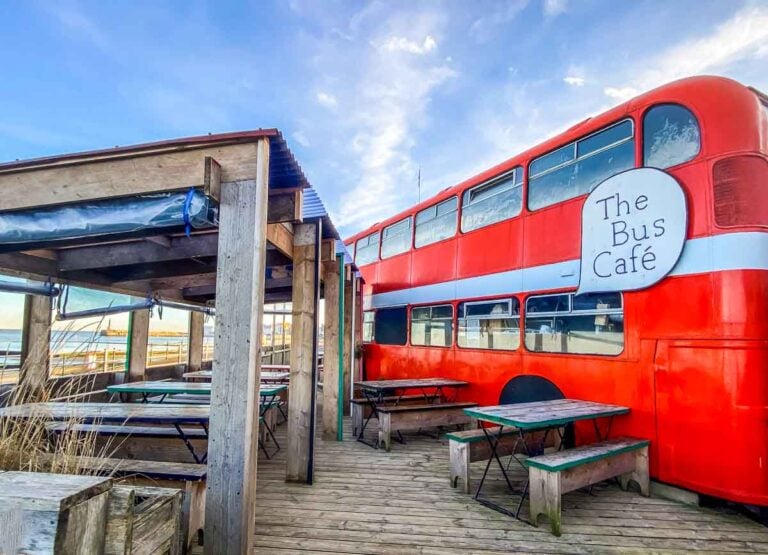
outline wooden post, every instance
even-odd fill
[[[338,398],[344,393],[339,391],[339,301],[340,279],[339,265],[334,256],[332,260],[323,260],[324,306],[325,310],[324,335],[324,364],[322,421],[323,431],[323,440],[336,440],[338,430]]]
[[[51,337],[51,318],[52,302],[50,297],[34,295],[27,295],[25,299],[22,339],[21,366],[19,382],[20,388],[27,395],[37,396],[44,391],[49,374]]]
[[[203,351],[204,320],[205,316],[202,312],[190,311],[189,328],[189,344],[187,362],[187,372],[201,371],[202,367]]]
[[[286,481],[307,482],[311,480],[311,466],[314,429],[313,425],[314,419],[312,398],[315,386],[314,380],[316,363],[315,350],[317,327],[316,318],[317,294],[316,281],[319,270],[318,244],[319,225],[314,223],[299,224],[294,227],[292,304],[292,323],[290,361],[290,391],[289,396]]]
[[[150,315],[150,309],[144,309],[131,312],[131,316],[132,320],[130,328],[131,333],[128,339],[130,343],[129,350],[128,373],[128,382],[143,381],[146,376],[146,370],[148,363],[148,346]]]
[[[343,392],[344,396],[344,415],[349,415],[351,398],[351,378],[355,362],[354,353],[354,345],[353,312],[354,308],[353,301],[353,286],[354,280],[352,275],[352,269],[350,265],[345,270],[350,273],[349,279],[345,280],[344,285],[344,350],[343,378],[344,388]]]
[[[211,397],[204,545],[206,555],[248,553],[255,529],[255,507],[258,448],[260,360],[265,275],[269,156],[269,139],[261,139],[258,143],[257,178],[252,181],[222,183],[216,292],[217,315],[215,325],[215,346]]]

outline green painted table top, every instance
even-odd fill
[[[211,384],[206,382],[201,382],[155,381],[145,381],[141,382],[132,382],[116,385],[107,386],[108,393],[146,394],[159,395],[188,394],[210,395],[211,391]],[[260,396],[272,396],[286,390],[288,386],[279,384],[273,385],[269,385],[261,384],[260,391]]]
[[[631,411],[628,407],[571,399],[561,399],[557,400],[481,407],[464,409],[465,413],[479,420],[506,426],[513,426],[523,429],[534,429],[558,426],[581,420],[586,420],[626,414]]]

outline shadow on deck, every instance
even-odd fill
[[[406,435],[406,445],[395,443],[390,454],[352,440],[348,431],[344,443],[317,440],[315,486],[285,484],[284,450],[271,460],[259,460],[257,505],[257,532],[253,543],[256,553],[462,554],[477,553],[685,553],[691,551],[768,553],[768,529],[736,513],[688,506],[658,498],[643,498],[637,493],[621,491],[615,484],[597,485],[590,494],[579,492],[568,493],[563,500],[563,535],[559,538],[552,536],[545,520],[539,529],[495,512],[449,487],[448,443],[424,436]],[[497,469],[490,492],[495,501],[514,507],[518,498],[508,494]],[[476,484],[482,474],[484,463],[472,463],[472,475]],[[285,441],[286,425],[278,427],[278,439]],[[521,515],[527,517],[527,501]]]

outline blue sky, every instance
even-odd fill
[[[343,234],[355,232],[417,201],[416,175],[422,168],[422,198],[456,183],[590,115],[659,84],[688,74],[723,74],[768,91],[768,1],[634,1],[566,0],[345,2],[329,0],[226,2],[6,2],[2,5],[3,32],[0,36],[0,59],[4,68],[0,96],[0,161],[205,133],[268,127],[280,127]]]

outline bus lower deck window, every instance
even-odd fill
[[[374,322],[374,339],[375,343],[385,345],[405,345],[407,341],[407,311],[405,307],[396,307],[392,308],[380,309],[376,311]]]
[[[374,337],[374,329],[375,311],[366,311],[363,314],[362,337],[363,342],[372,342]]]
[[[411,344],[418,346],[447,347],[452,346],[453,326],[453,306],[449,305],[435,305],[437,306],[415,307],[411,309]]]
[[[621,293],[588,293],[583,295],[565,294],[529,297],[526,302],[525,321],[525,344],[528,351],[577,354],[618,355],[624,350],[624,339],[623,303]]]
[[[460,303],[458,311],[458,332],[457,343],[459,347],[466,348],[501,350],[515,350],[519,347],[520,341],[519,302],[516,298],[498,300]]]

